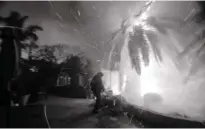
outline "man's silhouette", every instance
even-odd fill
[[[101,103],[101,92],[104,91],[104,86],[102,80],[103,74],[102,72],[98,72],[93,78],[90,84],[91,88],[91,89],[93,93],[96,98],[96,101],[95,106],[93,112],[94,113],[98,113],[98,111],[100,107]]]

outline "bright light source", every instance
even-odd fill
[[[147,23],[144,22],[147,20],[148,16],[145,14],[141,14],[143,15],[138,18],[135,18],[133,24],[132,22],[133,26],[143,26]]]
[[[121,94],[120,88],[119,77],[119,72],[117,71],[113,71],[102,69],[101,72],[102,70],[104,74],[103,79],[103,80],[105,87],[105,89],[109,91],[110,90],[111,90],[113,95],[117,95]]]
[[[155,70],[157,69],[157,65],[155,63],[151,62],[150,61],[150,65],[147,67],[142,67],[142,73],[140,77],[141,85],[141,96],[143,96],[148,93],[158,93],[158,95],[161,91],[158,85],[159,85],[159,79],[160,78],[156,77]]]
[[[115,85],[111,88],[113,92],[113,95],[120,95],[121,93],[119,89],[119,86]]]
[[[145,94],[150,93],[159,93],[160,91],[159,87],[157,87],[156,82],[157,82],[156,79],[152,78],[148,76],[143,76],[145,77],[141,77],[141,96],[143,97]]]
[[[140,16],[140,20],[142,21],[147,20],[148,16],[146,12],[144,13]]]

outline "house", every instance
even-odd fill
[[[71,78],[69,74],[69,70],[71,69],[67,68],[63,68],[59,74],[57,80],[57,85],[55,86],[69,86],[71,82]]]
[[[71,76],[69,74],[71,69],[69,68],[63,68],[58,76],[57,83],[56,87],[57,86],[69,86],[71,83]],[[78,78],[78,85],[83,86],[86,84],[85,75],[86,74],[79,73],[77,74]]]

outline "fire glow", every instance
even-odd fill
[[[156,31],[146,22],[149,22],[151,16],[148,15],[146,11],[143,13],[141,13],[141,16],[131,18],[128,25],[130,25],[126,30],[125,36],[125,40],[123,46],[121,50],[121,56],[120,67],[119,71],[111,71],[107,70],[109,73],[104,75],[109,76],[105,81],[110,88],[113,92],[113,95],[120,95],[126,98],[129,103],[140,106],[144,106],[143,102],[144,98],[147,94],[153,94],[158,95],[161,99],[159,105],[151,105],[150,107],[151,109],[164,114],[177,113],[184,115],[185,114],[196,119],[205,119],[203,115],[200,113],[202,109],[198,107],[205,107],[201,102],[197,103],[196,100],[201,97],[193,90],[200,86],[198,81],[194,80],[193,84],[183,84],[183,81],[186,75],[185,71],[189,69],[185,64],[189,64],[187,60],[183,60],[183,71],[178,72],[175,65],[174,67],[173,57],[175,56],[175,52],[171,50],[167,44],[176,46],[177,48],[181,47],[180,42],[184,40],[184,37],[177,32],[170,30],[169,29],[167,37],[161,34],[157,30],[156,32],[159,36],[159,42],[163,44],[159,47],[163,50],[162,51],[163,60],[160,65],[156,60],[152,50],[150,50],[150,62],[148,66],[142,65],[143,61],[141,59],[141,75],[139,76],[135,70],[131,65],[131,59],[129,55],[128,44],[129,36],[126,34],[133,33],[133,27],[140,27],[141,30],[148,31]],[[146,35],[143,35],[145,40],[146,40]],[[185,38],[190,37],[186,35]],[[163,43],[167,43],[164,46]],[[156,106],[156,108],[152,107]],[[146,41],[149,42],[149,40]]]
[[[155,67],[158,67],[153,63],[154,61],[156,65],[156,60],[155,62],[153,55],[150,60],[150,63],[148,67],[144,67],[143,63],[141,62],[142,69],[142,73],[140,77],[140,85],[141,87],[140,94],[142,98],[146,93],[150,93],[154,92],[159,93],[160,91],[158,87],[156,86],[158,85],[157,82],[158,79],[155,77],[154,72]],[[155,2],[153,1],[148,1],[145,5],[145,10],[141,10],[143,11],[140,15],[136,17],[132,17],[130,22],[131,26],[130,27],[132,28],[127,29],[127,34],[131,32],[132,34],[134,28],[137,27],[141,28],[143,30],[148,31],[153,29],[147,24],[146,23],[147,19],[149,18],[148,13],[150,9],[152,2]],[[123,78],[123,89],[126,89],[124,88],[125,86],[127,81],[128,80]],[[143,35],[145,39],[149,42],[147,39],[146,35]],[[126,45],[127,40],[129,40],[128,38],[125,42]],[[123,75],[126,76],[127,78],[127,75]],[[153,50],[149,50],[151,51]],[[151,53],[153,52],[149,52]]]
[[[144,68],[142,68],[142,73],[140,77],[141,87],[141,96],[142,98],[145,94],[150,93],[156,93],[160,94],[160,91],[161,93],[159,86],[158,88],[159,82],[159,78],[157,78],[155,74],[155,69],[156,71],[157,67],[155,64],[154,66],[152,62],[149,63],[151,63],[148,67]]]

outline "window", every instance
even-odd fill
[[[57,86],[63,86],[70,85],[71,81],[71,79],[69,75],[68,74],[64,74],[60,76],[59,77],[57,81]]]

